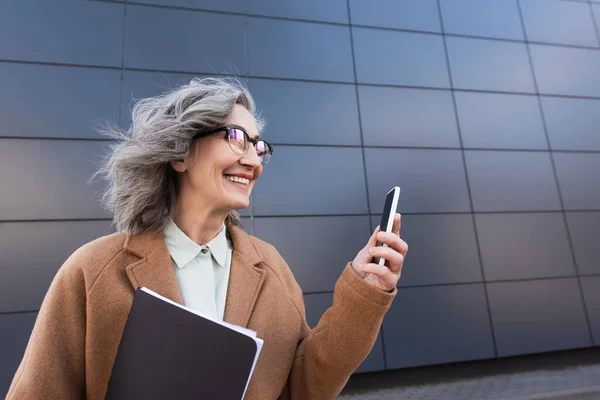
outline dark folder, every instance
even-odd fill
[[[136,292],[117,353],[107,391],[106,399],[208,399],[239,400],[243,398],[262,345],[262,340],[255,337],[251,331],[204,317],[145,288],[138,288]]]

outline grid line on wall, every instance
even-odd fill
[[[244,0],[244,6],[245,10],[244,27],[245,36],[244,38],[246,71],[245,77],[248,86],[250,86],[249,81],[249,75],[250,67],[249,63],[250,59],[249,55],[248,24],[247,12],[248,10],[248,0]],[[254,198],[254,194],[255,193],[251,192],[250,197],[250,202],[249,206],[250,210],[250,226],[251,230],[250,234],[255,236],[255,215]]]
[[[363,176],[365,187],[366,202],[368,214],[371,215],[371,208],[369,190],[364,140],[362,117],[360,101],[356,62],[353,27],[351,23],[351,19],[350,0],[346,0],[347,13],[349,24],[350,45],[352,58],[352,64],[354,84],[356,101],[358,122],[361,152],[363,168]],[[383,329],[380,327],[379,334],[381,338],[383,361],[383,369],[387,371],[387,359],[385,347],[385,339]],[[365,237],[370,238],[373,227],[372,218],[368,218],[369,231]]]
[[[460,88],[451,89],[456,92],[494,94],[501,94],[525,96],[537,96],[557,98],[592,100],[600,100],[600,96],[574,95],[554,93],[541,93],[478,89]],[[45,66],[53,66],[75,68],[84,68],[114,70],[120,71],[122,67],[102,66],[80,64],[34,61],[0,59],[0,64],[4,63],[23,64]],[[299,78],[274,77],[270,76],[254,75],[243,75],[249,79],[258,79],[275,81],[317,83],[323,84],[346,85],[355,85],[355,82],[345,81],[339,81]],[[122,69],[127,72],[142,72],[204,76],[211,76],[206,72],[200,72],[189,70],[172,70],[160,69],[126,67]],[[389,88],[430,90],[439,91],[450,91],[450,87],[441,87],[414,85],[382,84],[377,83],[358,83],[358,86]],[[225,76],[240,76],[232,74],[219,74]]]
[[[570,279],[577,279],[578,275],[560,275],[562,276],[544,277],[537,277],[513,279],[484,280],[444,283],[419,284],[413,285],[406,285],[398,286],[398,292],[407,289],[416,289],[423,288],[442,287],[463,286],[472,285],[480,285],[504,283],[511,283],[530,282],[559,280]],[[303,292],[304,295],[330,294],[334,291],[311,291],[309,292]],[[581,275],[581,277],[590,278],[600,277],[600,273],[595,274],[589,274]]]
[[[599,11],[600,9],[600,2],[596,3],[590,0],[588,0],[590,12],[592,20],[592,24],[594,28],[599,45],[600,43],[600,21],[597,20],[596,17],[593,6],[595,4],[599,4]]]
[[[571,2],[582,3],[586,4],[584,3],[600,4],[600,2],[595,0],[559,0],[562,1]]]
[[[595,274],[569,275],[564,276],[546,277],[521,278],[517,279],[504,279],[500,280],[478,281],[455,282],[449,283],[437,283],[427,284],[407,285],[399,286],[397,287],[398,291],[423,288],[444,287],[478,285],[505,283],[533,282],[536,281],[547,281],[567,279],[575,279],[579,277],[586,278],[593,278],[600,277],[600,273]],[[39,309],[37,310],[3,311],[0,311],[0,315],[9,315],[20,314],[37,313]],[[304,296],[312,295],[333,294],[333,290],[329,291],[313,291],[303,292]]]
[[[0,219],[0,224],[5,223],[38,223],[43,222],[41,223],[50,222],[54,223],[69,222],[97,222],[112,221],[112,218],[106,217],[108,218],[76,218],[68,219],[70,218],[46,219],[16,219],[12,220]]]
[[[577,261],[568,219],[565,207],[563,194],[560,183],[553,153],[549,152],[551,166],[561,208],[563,210],[562,215],[566,229],[567,239],[570,251],[571,258],[576,272],[578,288],[587,326],[590,343],[593,346],[594,338],[591,322],[587,305],[585,299]],[[528,38],[521,5],[521,0],[515,0],[516,2],[522,29],[526,44],[526,48],[535,91],[538,93],[537,98],[538,105],[546,141],[549,149],[551,145],[550,137],[548,133],[546,117],[543,109],[541,97],[539,94],[538,84],[529,43],[527,41]],[[592,11],[590,6],[590,12]]]
[[[490,215],[541,214],[584,213],[600,213],[600,209],[549,209],[547,210],[506,210],[484,211],[471,212],[459,211],[449,211],[437,212],[433,211],[427,212],[402,212],[401,215],[412,216],[434,216],[457,215]],[[374,213],[342,213],[340,214],[262,214],[254,215],[254,218],[268,219],[269,218],[316,218],[339,217],[380,217],[382,214]],[[0,223],[28,223],[51,222],[55,223],[66,222],[87,222],[112,221],[112,218],[75,218],[71,219],[67,218],[27,219],[0,219]],[[251,219],[251,215],[242,215],[241,219]]]
[[[450,65],[450,61],[446,37],[442,35],[444,52],[447,70],[451,91],[452,102],[455,120],[461,151],[461,156],[469,204],[469,208],[471,212],[471,216],[479,266],[481,275],[483,280],[485,282],[485,271],[483,267],[483,260],[477,226],[474,211],[474,207],[465,152],[463,142],[461,127],[455,93],[452,89],[454,86],[452,71]],[[494,357],[498,357],[498,352],[496,336],[491,313],[491,309],[488,291],[486,284],[484,283],[483,287],[485,302],[493,347]],[[439,17],[440,26],[443,34],[444,32],[444,22],[441,7],[440,0],[436,0]]]
[[[31,310],[13,311],[2,311],[0,312],[0,316],[4,315],[8,315],[27,314],[35,313],[39,312],[39,308],[38,310]]]
[[[349,26],[377,30],[411,33],[415,33],[431,35],[480,39],[492,40],[517,43],[525,43],[524,40],[487,36],[471,35],[414,29],[385,27],[370,25],[356,24],[352,24],[350,18],[348,23],[336,22],[301,18],[277,16],[252,13],[247,12],[247,0],[245,12],[228,11],[200,8],[159,4],[152,4],[136,1],[88,0],[87,1],[92,1],[103,2],[120,4],[127,3],[133,6],[176,10],[194,12],[236,16],[247,16],[247,17],[294,22],[300,22],[343,27]],[[547,45],[560,47],[577,48],[600,51],[600,47],[596,46],[586,46],[569,44],[538,41],[530,41],[531,44]],[[586,3],[590,0],[563,0],[565,1]],[[590,4],[600,4],[600,2],[591,1]]]
[[[122,120],[123,108],[124,104],[123,103],[124,77],[125,71],[125,49],[126,33],[127,11],[127,0],[125,2],[123,9],[123,19],[121,44],[122,48],[121,56],[120,79],[119,97],[119,101],[118,118],[117,123],[120,124]]]
[[[306,147],[329,148],[348,148],[383,149],[406,150],[428,150],[451,151],[478,151],[501,152],[540,153],[590,154],[600,154],[600,150],[562,149],[542,149],[504,148],[482,147],[464,147],[442,146],[425,146],[379,145],[366,145],[362,146],[358,145],[334,144],[300,143],[282,143],[272,142],[272,146],[283,147]],[[117,139],[103,138],[77,137],[41,136],[13,136],[0,134],[0,140],[4,139],[9,140],[28,140],[51,141],[95,142],[101,142],[112,143],[118,141]]]

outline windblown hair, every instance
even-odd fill
[[[240,104],[256,115],[255,103],[248,89],[236,78],[194,78],[189,83],[157,96],[139,100],[132,109],[132,123],[127,131],[111,125],[104,129],[102,133],[116,140],[95,176],[101,175],[108,183],[102,198],[103,205],[113,216],[113,222],[117,231],[129,234],[154,233],[161,231],[173,214],[179,185],[176,171],[171,167],[170,162],[183,159],[190,153],[193,136],[200,131],[207,131],[223,125],[231,113],[235,104]],[[234,209],[226,218],[227,222],[240,225],[239,214]],[[260,131],[264,123],[256,117]]]

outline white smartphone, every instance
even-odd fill
[[[387,193],[386,197],[382,216],[380,224],[380,230],[383,232],[391,232],[392,230],[395,215],[397,211],[399,197],[401,190],[399,186],[395,186]],[[386,260],[384,258],[380,258],[378,262],[379,265],[384,265]],[[386,244],[380,243],[378,241],[377,245],[387,246]]]

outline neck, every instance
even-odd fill
[[[216,237],[220,231],[228,212],[218,212],[207,207],[203,207],[199,204],[191,204],[180,198],[178,198],[173,220],[178,227],[191,239],[200,245],[206,244]]]

